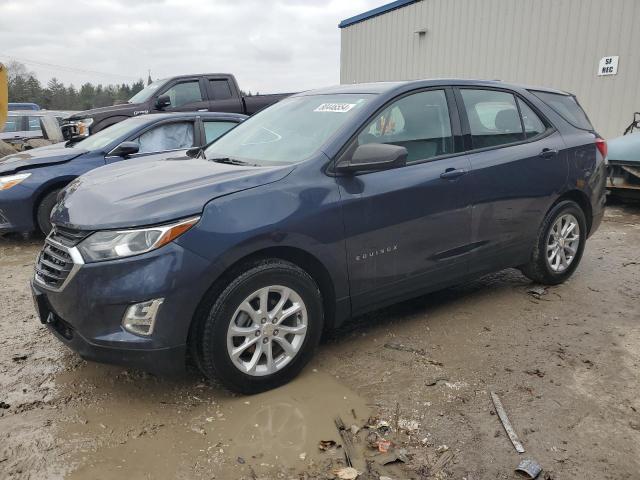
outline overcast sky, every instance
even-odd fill
[[[340,31],[337,24],[343,19],[384,4],[384,0],[46,0],[0,0],[0,61],[18,60],[25,64],[44,83],[54,76],[66,84],[131,82],[146,76],[149,68],[154,79],[185,73],[224,72],[235,73],[242,89],[262,92],[295,91],[339,83]]]

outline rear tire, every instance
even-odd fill
[[[57,197],[60,190],[58,189],[50,192],[43,198],[38,206],[36,213],[36,220],[39,229],[45,236],[49,234],[52,228],[50,218],[52,210],[56,203]]]
[[[520,268],[523,274],[535,282],[545,285],[555,285],[565,282],[573,273],[579,264],[583,254],[587,235],[587,230],[585,214],[578,204],[570,200],[565,200],[554,206],[546,216],[540,228],[529,262]]]
[[[320,340],[324,320],[321,294],[316,283],[304,270],[289,262],[278,259],[268,259],[247,266],[218,296],[205,303],[213,306],[208,309],[203,309],[192,333],[191,352],[203,374],[214,383],[218,383],[232,391],[245,394],[253,394],[275,388],[288,382],[298,375],[314,354]]]

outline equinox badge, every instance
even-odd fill
[[[369,250],[358,255],[355,258],[356,261],[360,261],[370,259],[377,256],[383,255],[394,252],[398,250],[398,245],[394,244],[384,248],[376,249]]]

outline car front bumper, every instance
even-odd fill
[[[87,360],[129,366],[160,374],[173,374],[183,372],[186,364],[187,338],[192,319],[199,303],[210,284],[211,275],[209,261],[175,244],[171,243],[153,252],[123,259],[79,265],[59,292],[47,286],[36,277],[30,282],[35,304],[41,321],[64,343]],[[149,336],[142,336],[131,333],[122,326],[123,317],[129,305],[159,298],[165,299],[157,312],[153,333]]]
[[[34,213],[34,191],[22,185],[17,185],[7,190],[0,192],[0,233],[19,232],[29,232],[35,230]]]

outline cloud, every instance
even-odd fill
[[[262,92],[297,91],[339,83],[340,32],[337,26],[340,20],[383,4],[384,0],[97,0],[90,1],[69,0],[0,0],[0,60],[21,59],[44,83],[54,76],[63,82],[78,85],[88,81],[107,84],[146,78],[149,68],[154,79],[185,73],[224,72],[234,73],[243,89]],[[72,67],[81,71],[62,68]],[[90,72],[104,72],[108,75]]]

